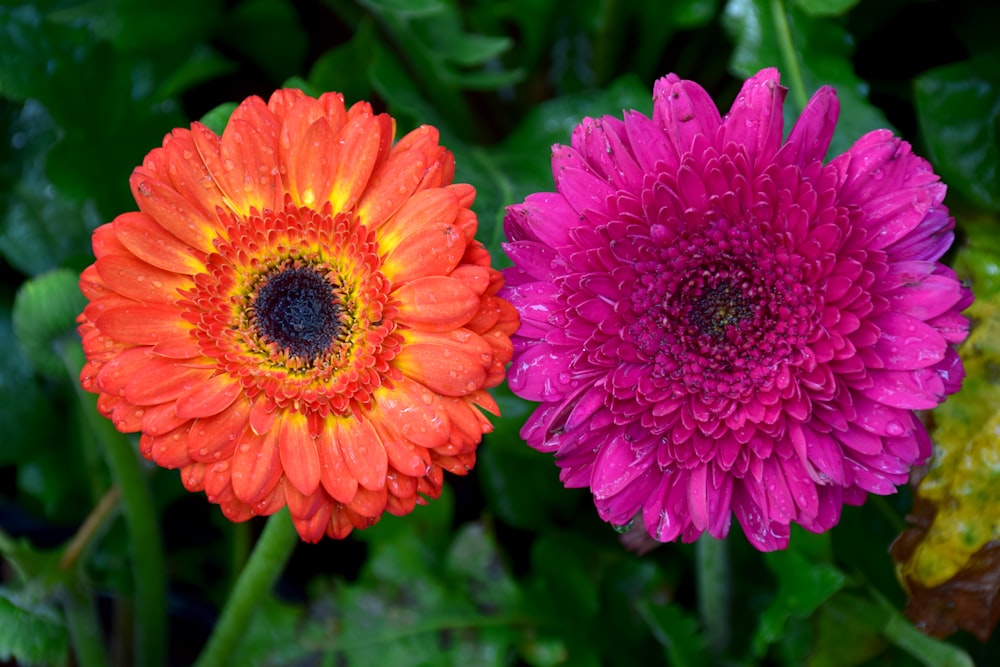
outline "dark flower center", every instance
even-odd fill
[[[262,337],[288,352],[289,356],[312,360],[327,352],[342,333],[341,305],[334,287],[322,274],[310,267],[286,267],[265,278],[253,303],[254,321],[257,331]]]
[[[745,320],[752,318],[755,310],[753,302],[745,296],[742,291],[726,280],[719,284],[705,288],[692,301],[689,316],[689,323],[700,333],[705,334],[716,340],[724,340],[729,327],[736,325]]]

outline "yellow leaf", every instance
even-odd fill
[[[990,300],[977,300],[966,313],[975,324],[971,334],[960,350],[967,374],[962,390],[937,409],[934,416],[938,427],[934,430],[935,454],[929,470],[916,489],[917,496],[935,506],[936,512],[921,541],[909,558],[898,565],[900,573],[907,581],[929,588],[941,585],[960,572],[976,552],[992,540],[1000,539],[1000,308],[995,297]]]

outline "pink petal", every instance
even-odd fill
[[[678,155],[682,155],[690,150],[697,135],[705,135],[710,141],[715,139],[716,133],[722,122],[717,108],[708,93],[695,82],[681,79],[674,74],[670,74],[654,83],[654,102],[653,121],[664,133]]]
[[[731,142],[741,145],[753,164],[760,171],[771,163],[782,142],[783,136],[783,123],[782,106],[787,90],[780,85],[777,69],[770,68],[762,70],[745,82],[724,122],[723,144]]]
[[[944,384],[941,377],[931,367],[914,371],[870,370],[869,375],[873,381],[873,386],[859,390],[862,394],[876,401],[890,406],[909,409],[931,409],[937,406],[945,396]]]
[[[785,144],[780,150],[778,160],[787,163],[803,166],[815,161],[821,161],[825,156],[834,132],[839,113],[839,104],[835,89],[829,86],[822,86],[809,101],[793,127]]]

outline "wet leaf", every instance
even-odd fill
[[[995,211],[1000,210],[1000,82],[1000,56],[996,53],[930,70],[914,81],[916,111],[931,159],[945,180],[977,204]]]
[[[1000,616],[996,595],[1000,564],[995,545],[1000,536],[1000,413],[996,410],[1000,402],[1000,298],[993,284],[997,252],[989,226],[972,224],[969,245],[961,250],[956,265],[972,282],[978,298],[966,313],[975,326],[959,350],[966,372],[962,390],[939,407],[934,414],[935,455],[925,475],[916,485],[914,510],[908,520],[915,526],[901,535],[892,550],[899,574],[910,594],[907,613],[921,628],[941,636],[962,628],[987,639]]]
[[[0,660],[29,665],[47,665],[66,664],[69,642],[65,621],[58,608],[48,602],[35,600],[21,592],[0,588]]]
[[[753,653],[758,656],[763,656],[767,647],[783,637],[786,623],[790,618],[806,618],[816,610],[821,604],[842,587],[845,581],[845,575],[828,562],[814,562],[804,554],[793,550],[765,553],[764,558],[769,568],[778,580],[778,593],[761,615],[757,631],[753,638]]]
[[[702,667],[708,664],[709,656],[704,638],[700,633],[698,621],[693,617],[687,614],[678,605],[654,605],[642,600],[637,607],[643,619],[658,642],[662,644],[669,664],[678,667]]]

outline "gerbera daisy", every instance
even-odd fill
[[[342,95],[329,93],[315,99],[290,88],[275,92],[267,103],[251,96],[234,111],[221,137],[200,123],[170,133],[133,173],[130,183],[140,211],[122,214],[94,232],[95,263],[84,271],[79,284],[90,302],[78,320],[87,361],[80,378],[84,388],[99,394],[98,408],[123,432],[141,431],[140,452],[166,468],[178,468],[188,490],[202,490],[234,522],[287,507],[303,540],[339,537],[377,522],[384,510],[401,516],[440,491],[444,470],[464,475],[474,463],[476,446],[491,426],[479,408],[498,415],[498,408],[486,389],[502,382],[518,314],[497,295],[503,280],[475,236],[478,221],[469,208],[475,193],[471,185],[453,184],[454,162],[432,126],[419,127],[393,145],[394,120],[361,102],[346,109]]]
[[[589,487],[602,519],[623,526],[638,517],[656,541],[693,540],[703,533],[725,537],[734,513],[751,543],[762,551],[786,547],[792,522],[819,533],[837,524],[843,503],[861,504],[868,493],[889,494],[931,453],[930,440],[913,410],[932,408],[958,389],[964,372],[953,346],[967,335],[967,323],[960,313],[972,296],[939,259],[952,242],[954,222],[943,203],[945,186],[908,144],[882,129],[865,135],[845,153],[824,164],[839,109],[834,89],[819,89],[784,142],[782,111],[784,95],[776,70],[763,70],[746,82],[725,119],[701,87],[671,74],[655,83],[653,118],[638,113],[584,120],[573,133],[571,145],[554,148],[553,170],[557,192],[533,194],[507,211],[505,226],[513,268],[506,270],[504,295],[522,315],[509,382],[516,395],[540,403],[521,433],[533,448],[554,454],[566,487]]]

